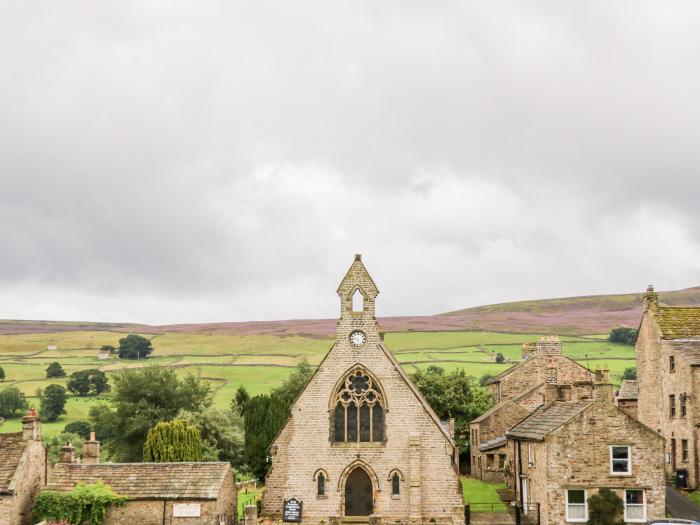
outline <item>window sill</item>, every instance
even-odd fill
[[[331,446],[335,448],[381,448],[386,446],[386,441],[381,442],[332,442]]]
[[[391,496],[392,500],[398,500],[400,499],[400,495],[396,494],[394,494]]]
[[[317,495],[316,499],[319,500],[323,500],[328,499],[328,496],[324,495],[320,495],[320,496]]]
[[[631,477],[634,475],[631,473],[610,473],[610,476],[613,477]]]

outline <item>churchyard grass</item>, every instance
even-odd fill
[[[487,483],[471,477],[463,476],[461,478],[464,502],[466,504],[472,504],[471,512],[507,512],[507,507],[502,501],[496,491],[500,489],[505,489],[507,485],[500,483]]]

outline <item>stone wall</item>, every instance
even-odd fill
[[[105,517],[103,525],[159,525],[163,523],[170,525],[219,525],[219,518],[220,514],[217,502],[213,500],[130,500],[122,507],[110,508]],[[201,517],[173,517],[173,507],[178,504],[191,504],[200,505]],[[232,525],[234,519],[230,519],[225,525]]]
[[[665,517],[665,488],[663,454],[663,438],[621,411],[610,402],[597,401],[588,409],[576,416],[566,425],[548,435],[545,441],[545,460],[537,464],[533,472],[529,472],[533,500],[541,503],[542,525],[564,523],[565,519],[566,489],[587,489],[587,498],[601,487],[612,488],[623,498],[625,488],[639,488],[645,490],[647,501],[647,520]],[[632,474],[623,476],[610,474],[610,445],[631,445],[632,463]]]
[[[14,494],[0,496],[0,525],[28,525],[32,523],[32,508],[36,494],[43,488],[46,482],[45,473],[46,475],[45,450],[43,444],[39,441],[31,440],[28,445],[16,470],[13,481],[9,488]]]
[[[640,421],[651,428],[660,432],[662,431],[663,408],[663,398],[661,390],[662,380],[660,367],[661,355],[661,341],[659,331],[652,311],[644,311],[636,343],[638,394],[638,411]]]

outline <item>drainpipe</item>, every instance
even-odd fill
[[[524,505],[524,500],[522,490],[521,478],[522,474],[522,462],[521,447],[521,443],[518,439],[517,443],[518,449],[517,459],[518,465],[517,472],[518,474],[516,478],[515,483],[517,488],[516,495],[519,493],[520,497],[520,507],[522,508]]]
[[[167,499],[163,499],[163,506],[162,521],[162,525],[165,525],[166,523],[166,505]]]

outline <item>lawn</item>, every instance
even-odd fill
[[[487,483],[474,478],[464,476],[461,478],[464,502],[466,504],[470,504],[472,512],[507,512],[507,507],[502,501],[496,491],[500,489],[505,489],[506,485],[502,483]]]

